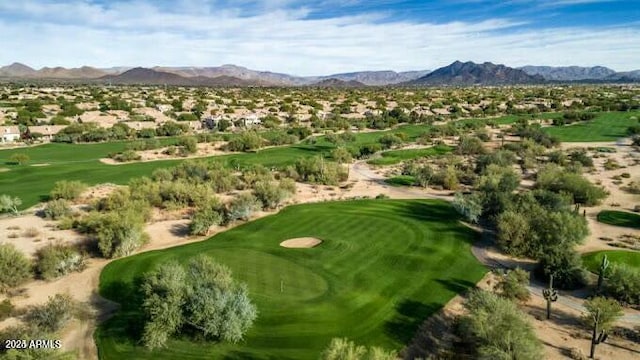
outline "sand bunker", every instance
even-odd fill
[[[40,167],[47,166],[51,165],[48,163],[39,163],[35,164],[30,165],[34,167]]]
[[[311,248],[316,246],[323,242],[322,240],[312,237],[303,237],[301,238],[297,238],[286,240],[280,243],[280,246],[287,248]]]

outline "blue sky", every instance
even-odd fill
[[[311,1],[289,0],[116,0],[24,0],[0,2],[0,41],[6,51],[0,52],[0,65],[18,61],[34,67],[90,65],[100,67],[121,66],[214,66],[230,63],[256,69],[304,75],[314,75],[363,70],[399,70],[434,69],[457,60],[502,63],[512,66],[533,65],[604,65],[620,71],[640,69],[640,0],[452,0],[448,1],[370,0],[327,0]]]

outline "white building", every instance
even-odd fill
[[[12,143],[20,139],[20,131],[18,126],[1,126],[0,129],[1,142],[4,143]]]

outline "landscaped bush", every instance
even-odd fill
[[[24,254],[16,249],[14,245],[10,244],[0,244],[0,291],[4,291],[22,284],[32,278],[32,267],[31,263]]]
[[[625,264],[615,264],[612,267],[605,282],[605,290],[606,294],[624,303],[635,305],[640,305],[640,270],[629,266]]]
[[[63,217],[67,216],[71,214],[71,209],[67,200],[63,199],[57,199],[49,201],[43,211],[46,218],[54,220],[57,220]]]
[[[86,190],[88,186],[84,183],[79,181],[72,181],[62,180],[55,183],[53,188],[50,192],[50,198],[55,200],[56,199],[76,200]]]
[[[84,267],[84,256],[75,247],[66,245],[55,245],[51,244],[39,250],[36,254],[36,261],[35,270],[37,275],[43,279],[48,280],[63,276],[74,271],[81,271]]]

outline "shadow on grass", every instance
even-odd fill
[[[408,343],[412,339],[424,320],[439,310],[442,305],[435,303],[426,304],[412,300],[404,300],[396,306],[396,314],[392,320],[388,321],[384,324],[384,328],[387,335],[402,343]]]
[[[451,279],[442,280],[442,279],[435,280],[446,288],[446,289],[459,294],[465,294],[468,290],[476,288],[476,284],[465,280]]]

